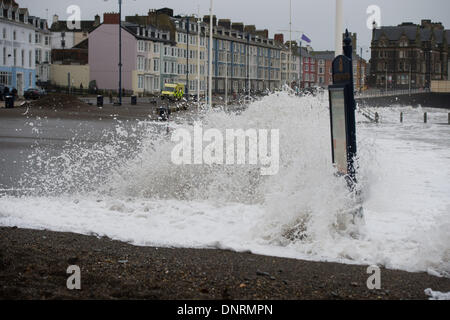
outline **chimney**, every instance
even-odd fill
[[[226,29],[231,29],[231,20],[227,19],[219,19],[218,24],[220,26]]]
[[[210,18],[210,16],[209,15],[205,15],[203,18],[203,22],[209,24]],[[217,24],[217,19],[216,15],[211,16],[213,17],[213,26],[216,26]]]
[[[104,24],[119,24],[119,14],[117,13],[104,13]]]
[[[256,32],[255,33],[262,38],[266,38],[267,40],[269,33],[268,29],[263,29],[265,30],[256,30]]]
[[[256,32],[256,28],[255,25],[248,25],[244,27],[244,31],[247,33],[255,34],[254,33]]]
[[[57,23],[59,20],[59,16],[55,14],[53,17],[52,23]]]
[[[100,16],[97,14],[95,17],[95,21],[94,26],[99,26],[101,22],[100,20]]]
[[[240,32],[244,32],[244,24],[242,23],[232,23],[232,29],[235,30],[239,31]]]
[[[278,43],[284,44],[284,35],[282,34],[275,34],[274,37],[275,41],[280,42]]]

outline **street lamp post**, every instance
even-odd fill
[[[246,47],[247,53],[247,80],[248,94],[250,97],[251,93],[251,89],[250,74],[250,51],[249,53],[250,47],[250,33],[248,33],[247,36],[247,49]]]
[[[213,0],[210,0],[210,27],[209,51],[209,89],[208,87],[209,93],[209,107],[212,108],[212,56],[213,52],[212,48],[213,44]]]
[[[197,24],[198,31],[197,48],[197,105],[198,111],[200,108],[200,40],[201,34],[200,36],[201,28],[201,24],[200,15],[198,15]]]
[[[121,21],[122,13],[122,0],[119,0],[119,66],[119,103],[118,103],[121,107],[122,103],[122,25]]]
[[[226,58],[225,71],[225,106],[229,105],[228,104],[228,44],[230,43],[226,42],[225,43],[225,54]]]
[[[189,89],[189,51],[190,33],[190,19],[188,15],[187,20],[187,26],[186,24],[187,32],[187,44],[186,63],[187,61],[186,70],[186,97],[188,97]]]

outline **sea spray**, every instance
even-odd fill
[[[30,161],[30,167],[22,185],[41,191],[23,198],[7,197],[0,198],[0,224],[102,235],[140,245],[230,249],[278,256],[317,260],[329,260],[350,263],[378,264],[410,271],[426,271],[431,269],[444,275],[449,272],[448,211],[449,147],[441,137],[450,135],[446,127],[410,123],[401,127],[394,123],[374,125],[363,123],[358,125],[358,179],[363,198],[365,216],[363,221],[355,221],[350,213],[355,205],[355,196],[348,190],[344,179],[336,176],[331,161],[329,114],[326,95],[299,97],[286,93],[276,93],[253,102],[238,113],[226,112],[221,109],[207,110],[193,120],[169,122],[169,134],[166,124],[148,121],[129,124],[119,123],[104,135],[104,139],[90,143],[74,137],[57,156],[38,146]],[[280,167],[277,176],[261,176],[258,166],[175,165],[170,158],[174,145],[170,133],[180,127],[192,132],[194,120],[201,121],[204,128],[227,129],[280,129]],[[387,109],[379,111],[384,119],[397,118],[394,112]]]

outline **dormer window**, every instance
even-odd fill
[[[7,13],[8,19],[10,19],[12,18],[12,13],[11,9],[8,9],[8,15]]]

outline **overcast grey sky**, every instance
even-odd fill
[[[405,21],[419,23],[421,19],[431,19],[435,21],[443,22],[446,28],[450,30],[450,0],[344,0],[345,12],[345,25],[350,31],[358,33],[358,46],[370,47],[371,31],[366,27],[367,15],[366,10],[369,5],[378,5],[381,9],[381,17],[382,25],[396,25]],[[214,13],[219,18],[228,18],[236,22],[242,22],[246,24],[255,24],[258,29],[268,28],[272,37],[279,30],[289,30],[289,0],[214,0]],[[335,0],[292,0],[293,29],[305,32],[312,40],[312,47],[316,50],[334,50],[334,22]],[[118,0],[16,0],[21,7],[27,7],[31,14],[46,18],[48,8],[48,16],[51,21],[53,15],[58,14],[61,19],[65,19],[69,16],[66,12],[68,5],[78,5],[81,9],[82,19],[93,19],[94,15],[118,10]],[[209,0],[123,0],[123,11],[125,15],[146,14],[149,9],[165,7],[173,8],[176,14],[187,14],[200,12],[201,16],[209,13]],[[301,35],[293,34],[298,39]],[[288,33],[284,34],[288,37]]]

